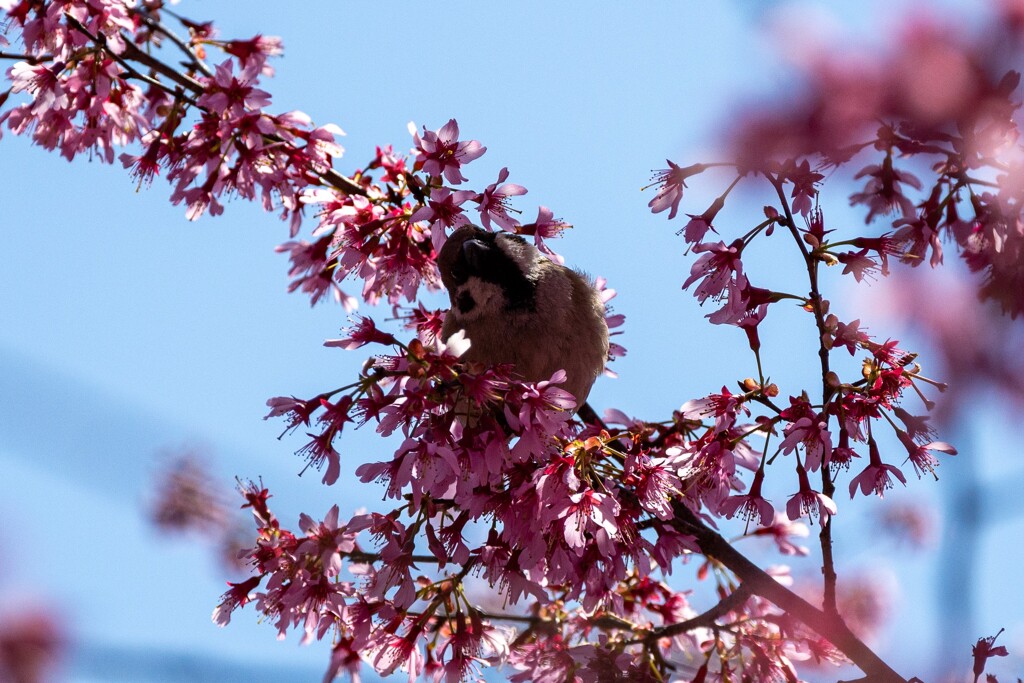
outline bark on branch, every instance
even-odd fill
[[[898,674],[854,634],[837,615],[830,615],[812,605],[779,583],[732,546],[727,540],[706,525],[686,505],[676,502],[674,506],[676,528],[681,532],[693,535],[703,554],[720,562],[734,573],[749,591],[770,601],[827,639],[866,674],[866,681],[873,683],[907,683],[906,679]]]

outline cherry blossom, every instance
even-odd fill
[[[509,201],[511,197],[524,195],[528,192],[525,187],[512,183],[506,183],[509,173],[507,168],[501,168],[497,182],[490,185],[478,197],[474,198],[479,204],[478,209],[480,213],[481,222],[486,229],[491,229],[492,220],[504,230],[515,231],[517,222],[508,215],[509,207]]]
[[[829,518],[837,513],[836,505],[828,496],[812,489],[809,482],[806,469],[798,462],[797,469],[799,484],[799,490],[788,500],[786,509],[788,517],[794,521],[804,516],[813,519],[812,515],[817,514],[821,525],[825,525]]]
[[[708,167],[703,164],[695,164],[685,167],[681,167],[669,160],[665,160],[670,168],[664,170],[656,171],[652,179],[652,183],[646,187],[659,186],[655,196],[648,205],[653,213],[659,213],[670,208],[669,219],[675,218],[686,184],[686,179],[692,176],[703,172]]]
[[[884,492],[893,486],[890,476],[893,476],[905,485],[907,480],[898,467],[882,462],[877,444],[873,438],[869,438],[868,442],[869,448],[869,465],[859,474],[850,481],[849,489],[851,498],[853,498],[858,487],[863,495],[874,493],[880,497],[884,497]]]
[[[449,183],[456,185],[468,179],[461,174],[461,167],[482,156],[486,149],[477,141],[459,141],[459,125],[454,118],[436,131],[428,131],[424,128],[423,138],[414,133],[414,141],[416,146],[417,160],[425,173],[435,176],[443,175]]]
[[[899,264],[940,266],[954,252],[985,278],[980,292],[1014,315],[1021,314],[1024,184],[1015,117],[1019,73],[999,71],[988,46],[968,44],[935,27],[907,32],[906,49],[855,68],[828,58],[814,65],[806,92],[735,128],[736,160],[668,164],[652,177],[651,213],[678,216],[689,178],[713,168],[733,176],[723,193],[698,205],[681,231],[693,263],[680,263],[684,289],[721,305],[708,322],[740,327],[749,344],[749,374],[726,370],[721,389],[660,416],[634,417],[610,407],[603,422],[561,388],[564,371],[538,382],[522,382],[514,367],[463,362],[470,340],[461,332],[442,340],[444,314],[419,298],[440,289],[436,258],[450,231],[471,221],[465,208],[472,200],[484,227],[532,237],[539,250],[561,264],[549,243],[570,226],[544,205],[530,224],[513,204],[528,192],[502,168],[493,184],[473,187],[464,172],[487,148],[463,137],[456,119],[414,135],[409,157],[380,144],[362,167],[341,171],[343,129],[296,111],[275,114],[266,81],[284,47],[278,38],[221,39],[213,25],[177,18],[158,1],[134,4],[108,1],[16,2],[2,2],[10,42],[20,42],[0,104],[0,125],[70,159],[86,153],[107,164],[119,160],[141,189],[161,175],[190,220],[221,214],[232,198],[255,202],[287,222],[288,290],[353,311],[358,304],[389,303],[395,321],[359,316],[329,347],[367,355],[360,372],[318,393],[270,398],[268,416],[306,434],[297,452],[328,486],[339,481],[347,431],[364,427],[393,440],[385,453],[352,455],[359,481],[379,488],[380,510],[351,512],[340,502],[318,516],[301,512],[294,532],[275,517],[263,482],[238,485],[255,528],[242,555],[253,573],[223,593],[212,617],[222,627],[244,608],[275,624],[279,635],[333,642],[325,680],[370,664],[376,672],[456,681],[507,663],[514,681],[617,680],[797,680],[807,659],[836,664],[846,655],[872,679],[898,680],[835,615],[857,612],[843,596],[831,552],[835,487],[879,495],[905,479],[875,438],[892,426],[918,476],[936,471],[938,452],[956,455],[909,403],[944,388],[899,341],[870,335],[833,295],[837,278],[853,284],[888,276]],[[797,302],[815,351],[813,386],[788,386],[772,363],[769,310],[786,299]],[[805,516],[820,523],[823,581],[812,605],[801,607],[790,590],[796,571],[753,564],[736,549],[760,536],[788,558],[807,557]],[[867,218],[860,228],[825,220],[823,187],[834,168],[846,165],[863,186],[848,199]],[[793,293],[757,286],[785,248],[802,283]],[[184,518],[182,501],[204,498],[194,478],[182,477],[161,509],[165,520]],[[740,183],[765,190],[768,204],[749,217],[729,193]],[[781,514],[763,495],[789,474],[795,463],[797,486]],[[608,311],[609,360],[626,354],[619,342],[624,316]],[[712,598],[667,582],[688,565]],[[1006,653],[990,638],[974,647],[976,678],[989,657]],[[178,45],[164,21],[184,25],[189,37]],[[854,477],[848,471],[866,443],[869,461]],[[729,542],[727,528],[738,515],[749,527]],[[603,303],[617,294],[602,277],[595,279]],[[780,385],[794,398],[779,406]]]

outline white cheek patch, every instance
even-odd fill
[[[503,297],[503,292],[500,286],[494,283],[484,281],[475,276],[470,276],[466,282],[458,287],[456,291],[455,304],[452,309],[457,315],[457,320],[470,321],[497,311],[502,307]],[[463,312],[459,305],[460,300],[468,295],[472,300],[474,305],[468,310]]]

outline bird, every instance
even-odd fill
[[[488,365],[512,364],[518,377],[530,382],[548,381],[557,370],[565,370],[566,380],[559,386],[575,397],[577,410],[584,406],[595,380],[603,372],[609,351],[609,337],[604,303],[593,281],[585,274],[554,262],[519,235],[507,232],[490,232],[473,225],[464,225],[453,232],[441,248],[437,260],[442,282],[448,291],[451,307],[445,315],[441,333],[444,342],[461,330],[471,344],[460,360]]]

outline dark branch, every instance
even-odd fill
[[[745,582],[714,606],[703,613],[688,620],[654,629],[648,637],[649,640],[656,640],[662,638],[670,637],[699,628],[709,628],[713,626],[715,621],[727,613],[741,606],[750,597],[751,593]]]
[[[703,554],[720,562],[734,573],[742,582],[741,587],[770,601],[828,640],[864,672],[872,683],[908,683],[905,679],[897,673],[855,635],[849,629],[838,615],[825,613],[783,586],[737,550],[716,532],[708,527],[685,505],[677,502],[674,506],[676,528],[680,531],[694,536]]]

